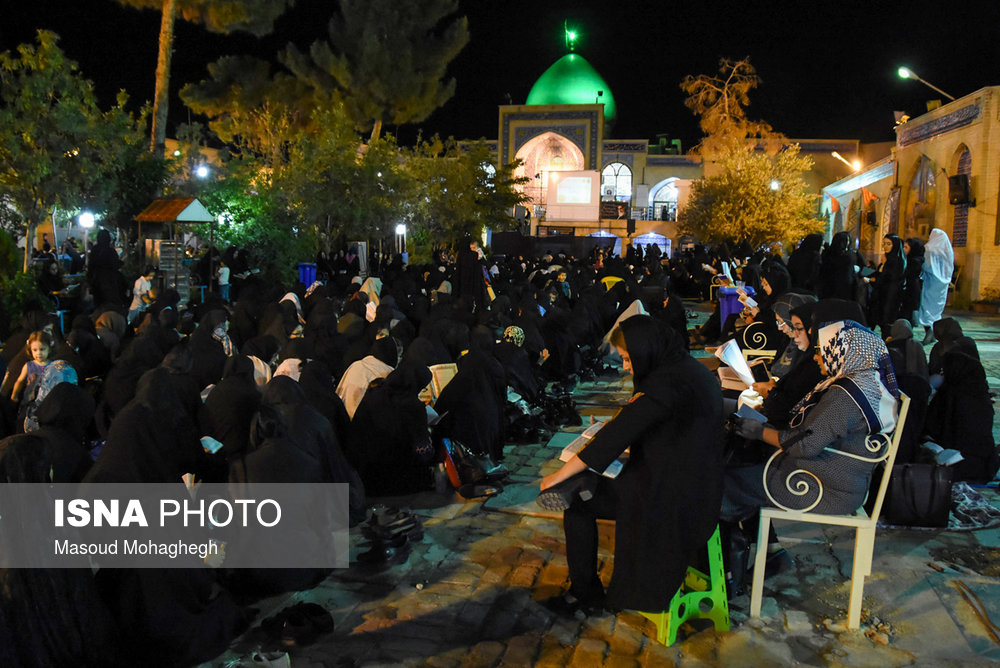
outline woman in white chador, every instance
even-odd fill
[[[934,342],[932,324],[941,318],[946,301],[948,288],[954,269],[954,253],[948,236],[942,229],[932,229],[925,250],[925,258],[922,271],[923,282],[920,308],[917,313],[917,323],[924,326],[925,332],[924,345]]]

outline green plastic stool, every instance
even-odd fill
[[[679,627],[686,621],[693,618],[703,618],[712,620],[717,631],[730,631],[730,622],[726,586],[723,563],[720,532],[718,525],[707,544],[710,575],[689,566],[685,580],[672,599],[668,610],[660,612],[640,612],[641,615],[655,623],[657,631],[657,641],[670,647],[675,641]],[[703,605],[709,606],[707,610],[702,610]]]

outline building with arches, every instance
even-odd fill
[[[981,89],[898,125],[891,156],[868,166],[863,171],[832,183],[824,188],[823,211],[830,221],[831,231],[845,229],[856,232],[861,239],[861,247],[872,259],[878,255],[877,245],[883,234],[894,233],[904,238],[916,237],[926,241],[932,228],[945,230],[952,242],[960,278],[956,288],[957,303],[964,304],[983,297],[985,290],[1000,288],[1000,218],[997,207],[1000,171],[1000,86]]]
[[[626,242],[642,239],[667,239],[667,247],[678,248],[681,237],[677,221],[688,199],[692,183],[703,177],[704,171],[700,158],[684,155],[680,142],[661,135],[655,141],[611,137],[619,109],[609,83],[579,53],[573,53],[567,30],[567,45],[571,50],[544,71],[531,88],[524,105],[500,105],[497,140],[491,143],[499,165],[522,160],[516,175],[528,178],[524,190],[531,200],[531,234],[535,236],[568,238],[613,236]],[[849,172],[831,153],[860,156],[865,151],[857,140],[793,139],[814,161],[813,171],[805,177],[815,192]]]

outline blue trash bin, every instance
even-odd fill
[[[317,267],[315,263],[298,263],[299,278],[300,282],[307,287],[311,286],[314,281],[315,283],[317,272]]]

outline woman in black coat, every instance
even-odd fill
[[[835,298],[853,301],[857,299],[857,255],[851,247],[851,239],[849,233],[841,231],[835,234],[832,239],[829,248],[823,253],[819,278],[818,297],[822,299],[827,298]]]
[[[984,368],[976,358],[958,349],[952,349],[943,356],[942,370],[944,381],[931,400],[926,415],[925,430],[929,438],[945,448],[959,450],[964,459],[954,466],[956,480],[985,484],[992,480],[998,469],[998,457],[992,433],[994,410]]]
[[[614,571],[607,595],[607,608],[664,611],[681,584],[694,555],[704,548],[717,524],[722,492],[722,399],[719,384],[709,371],[685,352],[681,341],[665,324],[643,314],[624,320],[612,336],[626,371],[633,374],[635,394],[615,419],[608,423],[578,455],[541,481],[542,492],[589,468],[602,472],[629,446],[631,459],[616,479],[599,478],[594,496],[587,502],[577,497],[563,514],[573,601],[561,597],[553,602],[554,607],[592,614],[604,606],[604,591],[597,573],[597,518],[616,519]]]
[[[906,266],[904,274],[903,294],[901,311],[899,317],[904,318],[912,324],[916,321],[914,313],[920,308],[923,281],[921,275],[924,262],[924,256],[925,252],[923,243],[918,238],[909,238],[904,243],[904,250],[906,258]]]
[[[799,291],[817,292],[821,265],[821,249],[823,241],[823,236],[817,232],[803,238],[799,246],[794,250],[789,258],[787,267],[791,278],[791,287]]]
[[[869,320],[873,326],[878,325],[883,338],[889,336],[892,323],[896,320],[902,306],[904,278],[906,267],[906,258],[904,253],[902,240],[896,234],[887,234],[883,239],[882,246],[884,254],[884,260],[876,274],[868,280],[874,283],[873,298]]]

